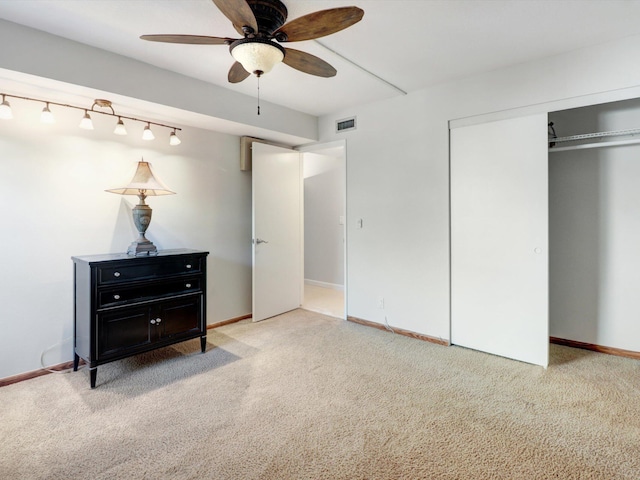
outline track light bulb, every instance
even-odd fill
[[[150,124],[148,122],[144,129],[142,137],[143,140],[152,140],[156,138],[150,128]]]
[[[42,123],[51,124],[53,124],[55,120],[53,115],[49,108],[49,102],[47,102],[45,107],[43,108],[40,119]]]
[[[125,126],[121,117],[119,117],[118,121],[114,130],[114,134],[119,135],[127,135],[127,132]]]
[[[181,142],[180,138],[177,135],[175,129],[170,135],[169,143],[171,146],[175,146],[180,144]]]
[[[92,121],[90,116],[87,110],[85,110],[85,113],[79,125],[80,128],[87,130],[92,130],[94,129]]]
[[[6,100],[5,95],[2,95],[2,102],[0,105],[0,119],[12,119],[13,117],[11,108],[10,103]]]

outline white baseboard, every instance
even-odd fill
[[[344,285],[334,284],[326,282],[317,281],[315,280],[305,279],[304,283],[307,285],[317,286],[319,287],[328,288],[340,291],[344,291]]]

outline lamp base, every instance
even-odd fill
[[[145,239],[144,241],[135,241],[131,243],[127,251],[127,254],[133,256],[150,256],[157,255],[157,247],[150,241]]]

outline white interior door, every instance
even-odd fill
[[[454,344],[543,366],[548,366],[548,181],[547,114],[529,116],[451,129],[451,339]]]
[[[252,143],[253,225],[253,321],[259,321],[300,307],[302,300],[303,276],[302,173],[300,152],[260,143]]]

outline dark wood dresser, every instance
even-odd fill
[[[74,370],[77,370],[80,358],[86,362],[90,370],[91,388],[95,388],[98,366],[113,361],[194,338],[200,337],[202,353],[206,347],[206,260],[208,252],[184,249],[159,251],[155,256],[129,256],[125,254],[110,254],[72,257],[74,268],[75,307],[74,312]]]

